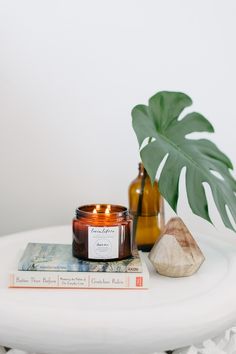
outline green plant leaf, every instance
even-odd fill
[[[211,222],[208,210],[208,204],[203,183],[208,183],[211,189],[214,201],[225,226],[233,230],[234,229],[227,212],[226,205],[236,223],[236,182],[230,172],[233,168],[232,164],[228,157],[218,149],[216,145],[207,139],[192,139],[186,135],[196,132],[214,132],[213,127],[209,121],[199,113],[195,112],[190,113],[180,120],[179,116],[185,108],[191,105],[193,101],[185,93],[161,91],[150,98],[148,105],[138,105],[133,108],[132,113],[132,119],[133,127],[139,143],[141,159],[153,183],[154,182],[157,170],[165,157],[166,159],[162,168],[159,183],[160,192],[174,210],[176,211],[179,194],[179,179],[182,169],[186,167],[186,174],[185,176],[188,201],[193,213]]]

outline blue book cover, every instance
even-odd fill
[[[18,270],[23,271],[50,271],[93,272],[125,272],[129,273],[142,272],[142,265],[138,251],[134,250],[132,255],[133,256],[127,259],[118,261],[100,262],[83,260],[73,257],[72,252],[72,244],[61,244],[39,243],[28,243],[28,244],[18,264]]]

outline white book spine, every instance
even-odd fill
[[[149,285],[149,274],[145,266],[143,273],[121,273],[75,272],[52,272],[30,271],[14,271],[9,274],[9,288],[58,288],[93,289],[97,288],[108,289],[147,289]]]

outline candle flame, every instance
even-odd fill
[[[105,211],[105,214],[110,214],[110,209],[111,209],[110,205],[108,205]]]
[[[97,206],[94,208],[92,213],[95,214],[101,213],[101,205],[97,204],[99,205],[95,205]],[[105,213],[106,215],[110,214],[111,210],[111,205],[107,205],[106,210],[105,208]]]

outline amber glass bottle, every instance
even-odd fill
[[[158,184],[156,180],[152,186],[150,178],[147,173],[142,163],[139,163],[139,173],[136,179],[130,184],[129,189],[129,206],[130,212],[133,217],[133,234],[134,240],[139,249],[145,251],[150,251],[155,242],[158,238],[164,225],[164,218],[163,199],[158,189]]]

